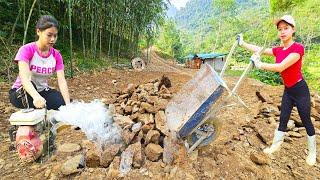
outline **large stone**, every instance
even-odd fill
[[[300,127],[304,127],[304,126],[301,120],[299,115],[297,114],[299,113],[293,113],[290,118],[291,118],[291,121],[292,119],[295,123],[295,126]]]
[[[311,111],[311,118],[312,116],[315,120],[316,121],[320,121],[320,113],[314,108],[312,108]]]
[[[130,143],[134,137],[135,135],[135,133],[130,131],[131,130],[126,129],[121,132],[122,138],[127,145],[130,144]]]
[[[119,144],[112,144],[114,145],[110,145],[106,146],[105,150],[102,153],[100,160],[100,165],[102,165],[104,167],[108,167],[112,161],[119,151],[121,146],[123,145]]]
[[[132,113],[135,113],[139,111],[139,107],[136,103],[134,106],[133,104]]]
[[[146,83],[148,84],[144,84],[144,89],[149,92],[150,91],[152,91],[154,87],[154,84],[152,83]]]
[[[263,165],[268,164],[268,160],[265,154],[261,153],[251,153],[250,158],[253,162],[259,165]]]
[[[148,131],[148,132],[145,139],[146,143],[146,144],[151,143],[159,144],[160,133],[156,130],[152,130]]]
[[[289,131],[288,133],[290,137],[300,138],[304,136],[300,134],[300,133],[292,131]]]
[[[120,157],[118,156],[116,156],[110,165],[107,174],[108,179],[114,179],[118,177],[120,173],[119,169],[120,163]]]
[[[81,172],[82,168],[84,168],[85,164],[84,157],[83,155],[78,155],[68,160],[61,166],[61,170],[62,174],[66,176],[69,175],[73,174],[74,173]]]
[[[109,103],[108,108],[109,112],[108,110],[110,116],[114,116],[116,112],[115,105],[114,104],[110,104]]]
[[[131,142],[131,143],[135,143],[139,142],[139,144],[144,137],[144,134],[142,130],[137,134],[139,135],[136,135],[132,141]]]
[[[295,122],[293,120],[289,120],[287,126],[287,130],[290,131],[294,129],[295,127]]]
[[[138,100],[142,102],[146,102],[148,96],[148,92],[147,92],[144,90],[142,90],[138,95],[137,93],[138,99]]]
[[[99,153],[97,148],[93,149],[91,149],[87,151],[85,159],[86,161],[86,165],[87,167],[91,167],[94,168],[99,166],[100,164],[100,153]]]
[[[117,98],[120,100],[122,100],[130,96],[128,95],[130,94],[125,94],[121,95]]]
[[[121,114],[119,115],[124,115],[124,109],[122,107],[118,106],[116,106],[115,109],[116,113]]]
[[[144,110],[149,113],[155,113],[156,111],[154,107],[152,107],[154,106],[150,104],[145,102],[142,102],[140,106],[140,108]]]
[[[133,107],[131,106],[126,106],[124,109],[125,114],[128,115],[132,113],[133,109]]]
[[[171,93],[165,86],[161,86],[159,92],[159,94],[171,94]]]
[[[271,104],[272,102],[271,98],[270,97],[267,93],[263,92],[256,91],[256,95],[261,102],[262,100],[263,104],[265,102]]]
[[[152,161],[157,161],[162,153],[163,153],[163,149],[160,145],[151,143],[150,144],[149,143],[145,149],[145,153],[147,158]]]
[[[70,128],[71,126],[72,125],[62,122],[58,122],[58,123],[54,125],[54,128],[57,134],[58,134],[63,131]]]
[[[156,111],[162,110],[166,110],[165,109],[168,103],[168,100],[164,99],[160,99],[162,98],[158,99],[158,101],[156,101],[154,106]]]
[[[130,149],[133,153],[133,167],[138,168],[142,167],[143,161],[144,163],[144,158],[142,152],[142,146],[140,142],[136,142],[136,143],[129,146],[128,149]]]
[[[260,138],[262,142],[267,143],[265,144],[270,145],[272,144],[272,140],[274,132],[271,130],[267,131],[260,129],[262,130],[257,129],[258,131],[258,135],[257,133],[258,138]]]
[[[135,85],[130,83],[131,84],[127,84],[129,85],[123,90],[123,94],[131,94],[135,91],[136,87]]]
[[[316,100],[315,108],[318,113],[320,113],[320,102],[317,102]]]
[[[159,88],[159,86],[160,82],[155,82],[154,85],[154,92],[158,92]]]
[[[123,153],[122,151],[120,165],[119,170],[120,168],[120,174],[121,176],[125,176],[126,174],[130,172],[132,166],[134,153],[131,149],[127,148]]]
[[[147,99],[147,103],[154,105],[156,104],[156,102],[160,99],[156,96],[148,96]]]
[[[140,131],[142,126],[142,123],[140,122],[136,123],[132,126],[131,130],[133,130],[131,131],[135,133]]]
[[[167,164],[172,164],[174,160],[175,152],[177,151],[176,142],[177,144],[176,140],[174,140],[171,136],[167,136],[164,138],[164,142],[163,157],[163,162]]]
[[[117,124],[122,128],[129,126],[131,127],[134,122],[133,122],[129,116],[127,116],[117,115],[113,117],[115,123]]]
[[[154,129],[154,124],[146,124],[142,126],[142,131],[145,133],[149,133],[147,132],[151,130]]]
[[[97,148],[96,147],[96,145],[94,144],[95,143],[89,140],[83,140],[81,144],[82,148],[86,149],[87,151],[90,150]]]
[[[155,120],[156,128],[160,130],[163,134],[168,135],[168,128],[166,124],[166,117],[164,111],[159,111],[155,116]]]
[[[81,150],[81,148],[79,144],[71,143],[64,143],[66,144],[59,145],[57,148],[58,152],[67,153],[71,153],[76,152],[80,150]]]
[[[161,97],[164,99],[171,99],[172,98],[172,94],[161,94]]]
[[[139,99],[138,93],[134,92],[131,97],[130,99],[134,101],[138,101]]]
[[[149,124],[154,123],[154,121],[153,116],[150,116],[150,114],[139,114],[138,117],[138,121],[143,123],[144,124]]]

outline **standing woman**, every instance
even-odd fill
[[[38,21],[36,25],[36,33],[38,37],[38,40],[22,46],[19,50],[14,60],[18,64],[19,70],[19,74],[9,93],[10,102],[17,108],[44,108],[57,110],[62,105],[68,104],[70,100],[67,83],[65,77],[63,60],[61,54],[55,49],[53,47],[57,40],[58,28],[58,23],[56,19],[49,15],[43,15]],[[54,89],[51,89],[48,84],[48,78],[56,72],[57,76],[60,92]]]
[[[316,162],[316,143],[314,126],[311,121],[310,114],[311,105],[310,100],[310,93],[307,84],[303,78],[301,70],[304,51],[304,46],[294,41],[293,37],[295,33],[296,24],[292,16],[286,14],[275,22],[278,32],[278,36],[282,42],[281,46],[265,49],[263,54],[275,56],[275,64],[264,63],[260,61],[260,57],[256,56],[252,58],[256,68],[270,71],[279,72],[282,77],[284,85],[284,90],[282,98],[281,107],[280,121],[278,129],[275,132],[272,145],[264,150],[265,153],[270,154],[280,149],[282,143],[284,138],[284,133],[286,132],[287,126],[293,106],[296,105],[301,119],[306,129],[308,136],[308,155],[306,159],[307,164],[313,166]],[[258,52],[261,48],[261,47],[244,42],[242,35],[238,35],[238,43],[243,47],[254,52]]]

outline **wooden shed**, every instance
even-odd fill
[[[186,57],[186,67],[194,69],[200,69],[202,64],[208,64],[213,67],[216,71],[221,71],[225,62],[225,58],[226,54],[218,53],[199,53],[201,54],[197,54],[191,55],[191,54]]]

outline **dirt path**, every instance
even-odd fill
[[[296,136],[287,136],[281,150],[271,157],[265,156],[260,152],[271,142],[273,131],[277,124],[279,113],[277,109],[280,104],[282,91],[282,87],[273,87],[248,78],[239,89],[239,94],[249,107],[250,111],[238,106],[233,106],[226,108],[220,112],[217,118],[223,121],[221,135],[210,145],[200,149],[188,156],[181,149],[177,154],[179,155],[172,165],[167,165],[160,161],[154,162],[146,160],[142,167],[132,170],[124,179],[320,179],[320,166],[310,167],[305,163],[306,151],[306,131],[301,126],[300,120],[296,118],[295,123],[296,129],[292,129]],[[68,80],[71,95],[75,99],[90,101],[94,99],[102,99],[106,102],[114,100],[116,92],[123,90],[130,82],[137,85],[146,83],[163,75],[168,76],[172,83],[171,92],[175,93],[191,78],[184,73],[191,74],[195,72],[186,69],[182,70],[174,66],[169,65],[154,53],[152,53],[152,64],[146,71],[138,72],[130,70],[119,70],[111,69],[99,72],[84,73]],[[77,153],[65,154],[57,153],[46,162],[40,163],[25,164],[19,161],[15,151],[9,151],[10,142],[6,131],[9,125],[7,118],[16,110],[8,103],[7,94],[11,84],[0,84],[0,175],[1,179],[71,179],[106,179],[109,168],[86,168],[81,172],[68,176],[62,176],[60,172],[62,164]],[[56,143],[61,144],[69,142],[77,143],[84,147],[85,137],[80,130],[70,129],[58,135]],[[268,101],[263,103],[256,97],[256,91],[261,92]],[[313,121],[319,134],[320,124],[320,119],[313,116]],[[234,77],[226,77],[227,82],[232,86],[237,79]],[[320,103],[316,100],[315,107],[319,107]],[[297,116],[296,110],[292,118]]]

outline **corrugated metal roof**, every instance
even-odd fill
[[[203,59],[207,59],[220,58],[226,56],[224,55],[228,55],[224,53],[199,53],[197,54],[190,54],[184,58],[191,60],[189,59],[194,59],[192,58],[196,55],[200,58]]]

